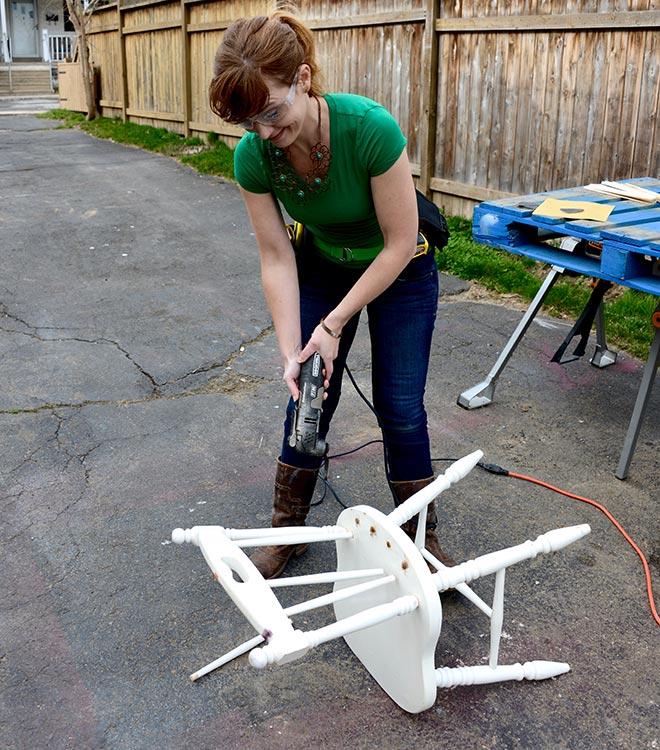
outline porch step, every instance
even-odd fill
[[[0,94],[48,94],[52,93],[50,74],[49,66],[41,67],[34,66],[24,67],[16,65],[11,68],[11,78],[7,67],[0,68]]]

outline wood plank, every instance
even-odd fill
[[[436,30],[441,33],[509,32],[523,32],[556,30],[567,31],[605,29],[623,30],[628,29],[652,28],[660,26],[660,11],[649,10],[647,11],[628,11],[601,13],[566,13],[529,15],[491,16],[476,18],[444,18],[436,20]]]
[[[626,62],[625,57],[628,39],[628,35],[618,32],[610,32],[609,39],[607,81],[605,95],[605,107],[604,126],[600,142],[600,153],[599,164],[601,173],[597,180],[608,179],[614,180],[620,177],[626,177],[630,175],[618,175],[615,170],[617,135],[622,115],[623,97],[623,86]]]
[[[575,98],[575,89],[577,73],[578,47],[578,34],[564,34],[564,52],[562,58],[561,76],[558,84],[560,88],[560,99],[556,124],[557,131],[554,162],[551,183],[543,187],[546,189],[568,187],[575,184],[568,175],[572,127]]]
[[[164,112],[160,112],[131,108],[127,108],[127,115],[134,117],[138,117],[147,119],[164,120],[175,122],[183,122],[184,118],[183,114]]]
[[[599,182],[602,177],[600,162],[600,144],[604,126],[607,83],[607,62],[608,33],[598,32],[592,35],[586,35],[585,44],[585,67],[588,66],[581,78],[581,86],[588,91],[588,105],[583,130],[583,139],[581,144],[583,155],[582,165],[580,171],[580,181],[584,184],[591,182]]]
[[[127,117],[126,112],[128,104],[128,77],[127,70],[126,47],[126,40],[122,33],[122,24],[121,11],[119,5],[117,7],[118,31],[120,50],[119,60],[120,64],[121,88],[122,114],[122,119],[125,123]]]
[[[127,0],[119,0],[117,4],[121,11],[129,11],[157,5],[161,5],[171,3],[173,0],[133,0],[135,1]]]
[[[646,44],[642,66],[642,78],[640,84],[640,101],[634,141],[632,170],[635,174],[660,175],[660,147],[657,142],[660,137],[660,127],[658,123],[660,110],[660,66],[658,62],[660,58],[660,33],[648,33],[646,39]]]
[[[586,157],[586,145],[584,140],[585,126],[585,118],[588,114],[591,104],[591,92],[594,84],[592,71],[586,65],[586,43],[592,35],[582,34],[571,34],[570,37],[574,47],[571,59],[571,64],[575,71],[575,75],[570,79],[569,86],[572,90],[571,102],[572,106],[571,116],[566,135],[567,139],[566,148],[566,166],[561,184],[566,185],[577,185],[581,183],[583,164]]]
[[[119,30],[118,24],[107,24],[93,29],[87,32],[87,36],[102,34],[111,33]]]
[[[122,32],[124,35],[148,33],[176,28],[180,28],[181,24],[180,19],[175,21],[165,21],[157,23],[139,25],[128,27],[124,27]]]
[[[411,135],[408,153],[410,160],[420,161],[427,167],[426,174],[417,186],[426,193],[428,189],[428,181],[432,175],[432,168],[434,161],[434,155],[428,153],[430,138],[431,146],[435,146],[435,97],[433,93],[437,86],[437,36],[431,23],[423,26],[405,27],[407,34],[406,38],[409,49],[409,61],[406,73],[407,89],[404,82],[401,88],[402,101],[407,103],[408,130]],[[424,50],[425,34],[428,27],[429,38],[435,40],[435,63],[429,58],[424,58]],[[435,85],[431,79],[436,79]],[[427,54],[432,51],[427,49]]]
[[[437,192],[478,201],[496,200],[504,198],[513,197],[514,193],[478,186],[463,183],[456,181],[436,177],[431,179],[430,184],[431,190]]]
[[[478,128],[476,140],[473,150],[474,158],[470,182],[476,185],[487,185],[488,162],[492,144],[494,112],[492,96],[497,87],[499,74],[498,68],[497,49],[498,40],[497,35],[491,34],[475,35],[475,42],[479,52],[479,63],[480,74],[477,105],[479,110],[478,115]]]
[[[536,141],[538,137],[538,124],[535,119],[537,115],[532,98],[534,72],[540,62],[535,59],[536,43],[536,34],[526,33],[518,36],[520,61],[517,86],[517,111],[513,145],[511,179],[511,191],[522,194],[533,192],[535,188],[536,178],[535,171],[538,149]]]
[[[501,169],[502,152],[504,133],[503,123],[505,118],[506,92],[507,85],[506,76],[508,61],[509,45],[505,36],[501,35],[494,35],[495,43],[493,73],[493,88],[488,98],[492,112],[492,118],[490,132],[490,142],[488,152],[485,156],[485,177],[483,183],[489,187],[496,187],[498,183]]]
[[[516,150],[515,136],[519,105],[519,88],[521,60],[521,37],[513,36],[508,39],[509,50],[507,57],[505,78],[502,84],[505,88],[504,119],[502,129],[502,147],[499,178],[498,183],[500,189],[513,192],[513,185],[514,179],[513,168]],[[521,114],[526,117],[526,112]]]
[[[456,45],[455,68],[455,90],[454,95],[456,103],[455,116],[456,128],[454,141],[447,144],[448,168],[440,175],[465,183],[465,166],[467,143],[466,123],[468,115],[469,95],[469,62],[467,48],[469,41],[463,34],[455,37]]]
[[[187,32],[188,10],[185,4],[184,0],[181,0],[181,42],[182,46],[181,65],[182,100],[184,119],[184,133],[187,138],[190,135],[189,122],[192,116],[191,76],[190,53],[190,38]]]
[[[636,135],[638,128],[648,127],[648,122],[643,123],[639,120],[642,72],[642,67],[644,59],[644,49],[646,45],[647,32],[635,32],[627,35],[627,44],[625,70],[623,82],[621,117],[618,129],[618,135],[614,171],[618,178],[636,176],[633,167],[633,159]],[[656,61],[656,68],[659,61]]]
[[[533,34],[534,43],[532,72],[530,84],[529,105],[530,110],[527,148],[523,161],[523,177],[522,181],[526,190],[536,191],[545,187],[538,181],[541,137],[544,121],[544,111],[543,107],[548,75],[549,38],[547,34]]]
[[[353,27],[375,26],[379,27],[394,24],[423,23],[426,19],[426,10],[414,10],[365,14],[332,18],[308,18],[305,22],[307,26],[313,30],[342,29]]]
[[[449,35],[438,38],[439,62],[437,97],[437,115],[435,157],[430,178],[437,174],[447,176],[449,144],[454,142],[455,135],[456,119],[455,114],[456,98],[450,95],[451,87],[456,83],[456,69],[454,63],[457,36]]]
[[[189,23],[187,27],[189,33],[194,33],[214,31],[225,30],[231,25],[232,21],[208,21],[210,22],[194,23]]]
[[[219,125],[205,122],[195,121],[189,121],[189,129],[202,132],[214,132],[223,135],[241,138],[245,131],[241,128],[221,121]]]
[[[557,141],[557,121],[559,114],[561,95],[561,80],[562,62],[564,51],[564,34],[553,32],[548,35],[548,49],[546,79],[543,101],[543,117],[541,130],[537,177],[536,182],[539,189],[549,189],[553,186],[554,174],[555,153]]]
[[[480,118],[481,104],[483,97],[483,81],[482,76],[483,68],[481,60],[482,47],[480,38],[476,34],[462,37],[466,44],[464,52],[467,58],[466,68],[469,72],[465,85],[465,99],[467,110],[467,117],[463,120],[465,124],[464,133],[465,146],[464,159],[461,172],[462,176],[462,181],[477,186],[477,154],[479,141],[483,136],[480,125]]]
[[[87,107],[84,89],[81,64],[80,62],[70,63],[58,62],[58,78],[60,83],[59,90],[59,101],[66,109],[86,113]]]

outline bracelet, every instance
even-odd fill
[[[320,324],[319,324],[324,331],[331,336],[336,339],[340,338],[342,334],[334,331],[327,326],[324,322],[324,318],[321,318]]]

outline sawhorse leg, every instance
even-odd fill
[[[564,269],[553,265],[551,269],[517,327],[514,331],[485,380],[461,393],[457,401],[458,405],[467,409],[474,409],[488,404],[492,402],[497,379],[520,342],[537,313],[541,307],[543,302],[559,275],[563,273]]]
[[[609,349],[606,342],[603,303],[601,303],[596,314],[595,322],[596,326],[596,348],[590,362],[593,366],[600,368],[604,368],[615,363],[617,359],[617,353]]]
[[[660,304],[653,317],[655,328],[654,337],[643,373],[635,404],[615,476],[622,480],[626,479],[648,402],[653,386],[660,358]]]

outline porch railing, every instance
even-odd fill
[[[44,61],[49,62],[65,61],[72,58],[75,45],[76,33],[50,34],[47,30],[43,30],[43,53]]]

